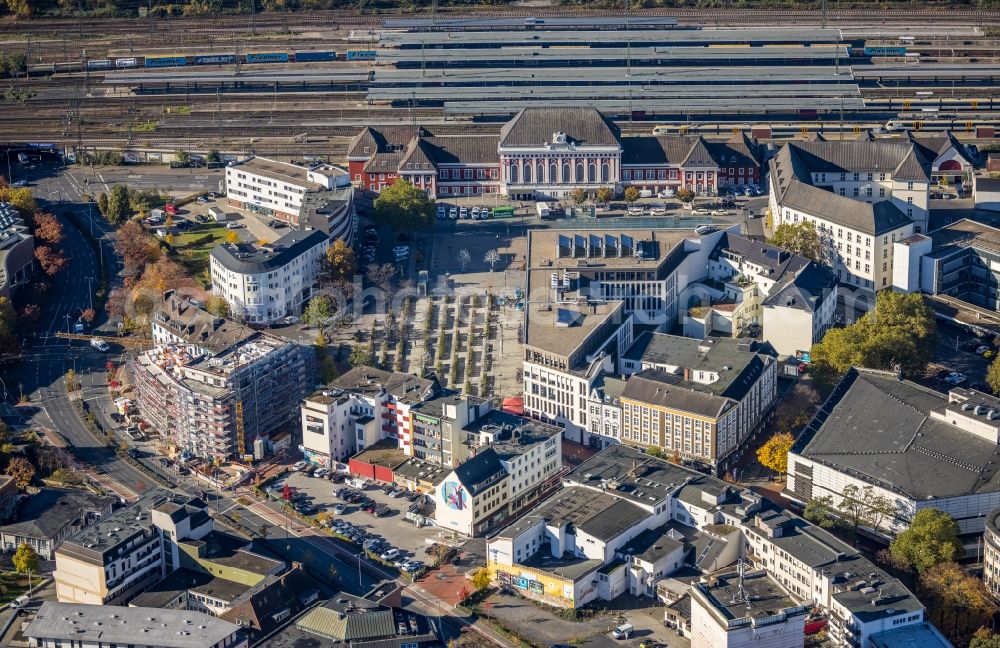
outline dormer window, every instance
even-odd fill
[[[552,140],[553,144],[565,144],[567,141],[565,133],[561,132],[553,133]]]

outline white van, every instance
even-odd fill
[[[30,602],[30,598],[26,595],[21,595],[12,601],[9,605],[9,609],[19,609],[24,607]]]
[[[652,190],[648,189],[642,189],[639,193],[639,197],[642,198],[650,198],[654,195],[653,194]]]
[[[103,340],[95,338],[90,340],[90,344],[92,348],[94,348],[103,353],[109,352],[110,348],[108,344]]]
[[[615,639],[620,640],[625,640],[629,638],[634,629],[631,624],[624,624],[617,627],[611,632],[611,636]]]

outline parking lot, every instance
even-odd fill
[[[354,503],[349,503],[337,497],[334,492],[343,489],[360,490],[346,483],[335,483],[326,479],[310,477],[303,473],[296,472],[288,475],[276,489],[280,490],[285,483],[301,496],[301,500],[315,506],[321,519],[331,515],[331,521],[343,520],[367,536],[384,539],[390,545],[399,549],[402,557],[430,562],[425,552],[426,548],[438,539],[438,530],[434,527],[417,528],[416,524],[405,520],[404,515],[411,504],[405,497],[391,497],[378,488],[370,486],[363,491],[363,495],[375,503],[387,506],[391,511],[383,517],[377,517],[362,510]],[[346,511],[340,514],[334,513],[337,505],[346,506]]]

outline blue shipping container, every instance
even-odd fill
[[[374,60],[376,57],[376,51],[371,51],[351,50],[347,52],[347,60]]]
[[[288,62],[289,58],[288,53],[281,53],[274,52],[270,53],[261,53],[247,54],[245,59],[247,63],[273,63],[277,62],[281,63]]]
[[[144,63],[146,67],[165,67],[182,66],[186,65],[187,61],[185,56],[173,56],[171,57],[145,57]]]
[[[906,52],[906,47],[864,47],[864,54],[867,56],[905,56]]]
[[[214,65],[233,64],[237,61],[235,55],[202,55],[194,57],[194,65]]]
[[[296,62],[330,61],[336,60],[336,53],[332,51],[311,51],[307,52],[295,52],[294,57]]]

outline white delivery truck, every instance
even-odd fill
[[[536,205],[536,210],[540,218],[544,220],[550,218],[551,211],[547,203],[543,202],[537,202]]]

